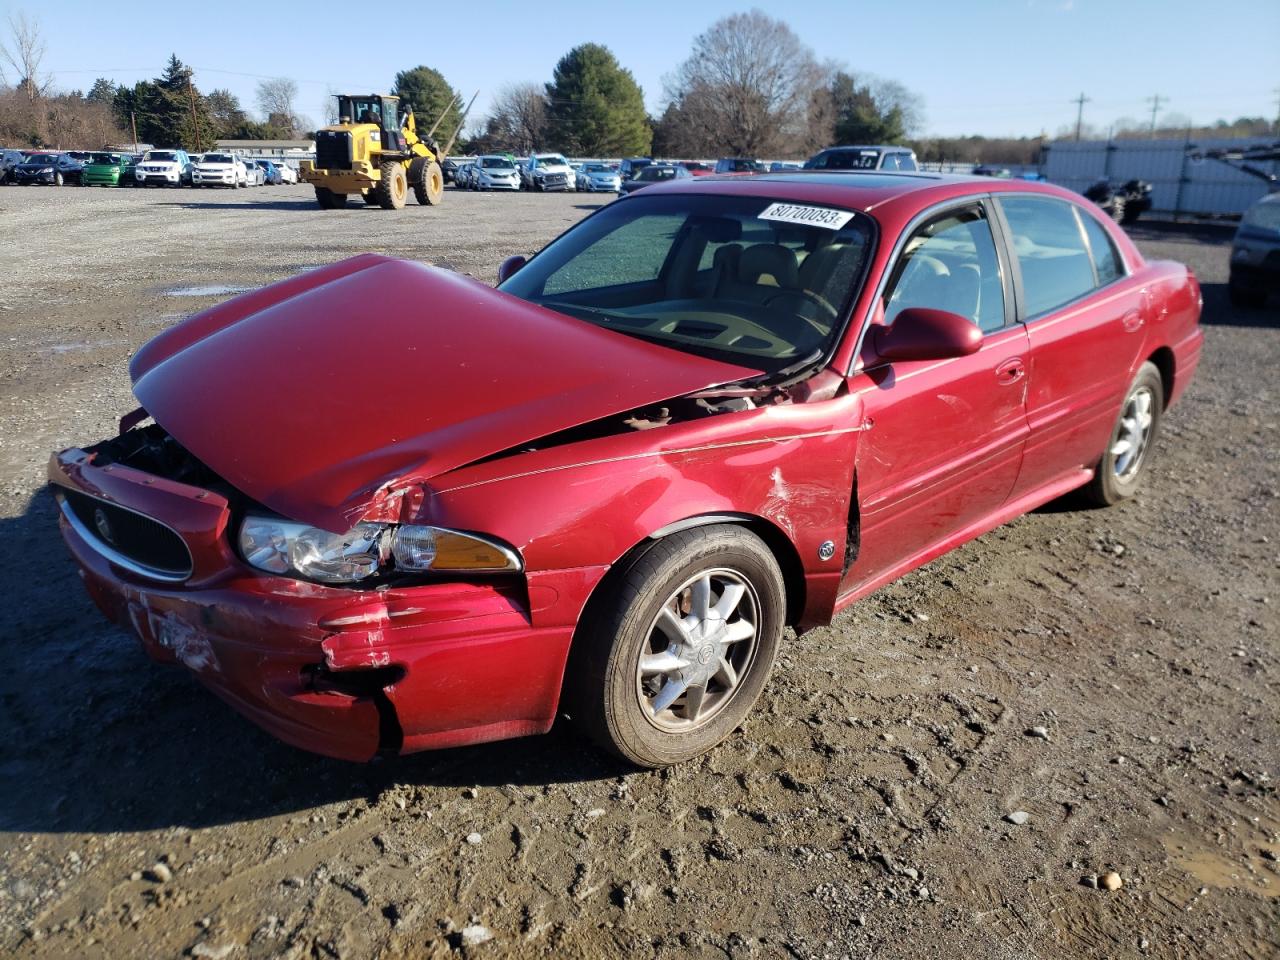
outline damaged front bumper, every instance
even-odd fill
[[[260,573],[244,564],[229,545],[232,505],[220,494],[117,464],[95,465],[93,453],[72,449],[51,458],[48,475],[62,508],[61,531],[92,599],[110,620],[135,632],[153,659],[182,664],[238,711],[285,742],[310,751],[348,760],[367,760],[376,754],[446,747],[545,732],[554,719],[567,652],[578,613],[603,569],[547,571],[501,581],[439,582],[373,589],[334,587]],[[186,568],[146,538],[162,541],[171,534],[181,539],[190,560]]]

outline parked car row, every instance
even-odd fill
[[[297,172],[286,164],[216,152],[193,156],[182,150],[150,150],[140,155],[107,151],[22,151],[6,149],[0,152],[0,184],[32,185],[133,186],[212,186],[241,187],[298,183]]]

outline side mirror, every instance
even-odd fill
[[[983,341],[982,331],[969,319],[951,312],[925,308],[906,308],[899,313],[891,326],[875,326],[873,335],[876,353],[884,360],[924,360],[953,358],[973,354],[980,348]]]
[[[527,262],[527,258],[522,255],[514,255],[503,261],[498,270],[498,279],[499,283],[505,282],[509,278],[519,271]]]

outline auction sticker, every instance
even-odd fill
[[[820,207],[775,202],[758,215],[759,219],[791,223],[800,225],[815,226],[838,231],[854,216],[852,212]]]

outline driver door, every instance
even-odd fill
[[[863,368],[852,384],[864,399],[864,417],[857,459],[857,487],[860,506],[860,549],[842,584],[842,594],[863,594],[938,554],[993,515],[1006,501],[1016,480],[1028,431],[1026,400],[1028,340],[1024,327],[1015,320],[1008,272],[1000,257],[985,203],[970,201],[938,212],[915,229],[897,257],[878,308],[887,326],[907,307],[933,308],[965,316],[984,331],[982,346],[974,354],[939,360],[883,361],[864,343]]]

